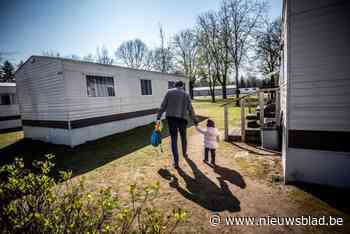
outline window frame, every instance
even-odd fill
[[[152,84],[152,80],[150,79],[140,79],[141,96],[152,96],[153,94]]]
[[[1,93],[0,96],[0,106],[5,106],[14,105],[18,104],[17,99],[17,97],[15,93]],[[5,97],[6,95],[8,98],[8,104],[3,104],[2,100],[4,100],[1,98]]]
[[[116,95],[115,80],[113,76],[93,75],[85,75],[86,86],[87,96],[96,98],[97,97],[115,97]],[[93,82],[92,81],[88,79],[94,79],[94,91],[89,90],[92,88],[89,86],[89,82]],[[99,84],[95,81],[98,79],[105,79],[105,81],[100,83],[104,83],[103,84]],[[98,92],[104,92],[108,95],[104,95]],[[92,95],[92,93],[93,91],[94,95]],[[100,85],[100,87],[97,86]],[[100,91],[103,90],[105,91]]]

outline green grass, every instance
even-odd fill
[[[0,152],[1,153],[0,164],[10,163],[16,157],[23,157],[26,166],[30,168],[32,160],[42,160],[44,155],[51,153],[56,156],[56,170],[72,170],[74,175],[81,174],[99,167],[109,162],[140,149],[148,145],[150,140],[149,138],[153,129],[153,125],[148,125],[146,126],[137,128],[121,133],[110,136],[72,148],[61,145],[55,145],[27,139],[22,139],[16,142],[16,136],[20,132],[5,135],[7,136],[0,136],[7,139],[2,141]],[[8,142],[14,142],[10,146]],[[167,135],[167,131],[165,131],[165,136]]]
[[[89,142],[72,149],[66,146],[49,144],[37,141],[23,139],[23,132],[17,132],[0,134],[0,165],[11,162],[16,157],[23,157],[26,164],[29,168],[33,160],[41,160],[45,154],[51,153],[56,155],[56,169],[72,170],[75,176],[92,170],[129,154],[135,154],[135,157],[142,159],[147,152],[143,153],[140,149],[144,148],[150,144],[150,136],[153,129],[153,124],[145,126],[134,129],[103,138],[93,142]],[[226,101],[218,100],[216,104],[204,99],[199,101],[194,101],[193,104],[197,115],[213,118],[219,130],[223,130],[224,126],[223,115],[224,109],[221,105]],[[229,109],[229,113],[230,127],[236,127],[240,125],[240,109],[231,105]],[[138,165],[143,164],[142,160],[133,160],[129,162],[122,160],[123,162]],[[162,136],[168,136],[168,132],[165,123],[165,129]],[[205,119],[202,116],[201,120]]]
[[[193,101],[193,105],[195,110],[197,114],[208,117],[214,120],[216,124],[216,127],[220,130],[224,130],[224,108],[225,107],[221,106],[227,102],[231,102],[235,99],[230,98],[227,100],[219,99],[214,103],[210,102],[210,98],[201,98]],[[229,125],[229,129],[238,128],[240,128],[241,122],[241,116],[240,107],[235,106],[234,103],[230,104],[229,105],[228,113]],[[251,111],[254,112],[256,108],[251,108]],[[250,112],[249,111],[247,107],[246,109],[246,113]]]
[[[23,138],[23,134],[22,131],[16,131],[18,132],[13,132],[0,134],[0,149],[1,149],[18,141],[22,139]]]
[[[24,139],[22,132],[0,134],[0,165],[10,162],[16,157],[23,157],[27,168],[34,159],[43,159],[44,154],[51,153],[56,154],[56,170],[72,170],[74,176],[84,174],[86,185],[89,191],[97,191],[102,187],[111,187],[116,191],[120,191],[122,195],[128,184],[135,182],[145,184],[159,180],[161,181],[161,197],[157,201],[162,208],[171,209],[175,204],[191,211],[192,215],[190,221],[185,225],[187,232],[205,233],[208,228],[209,223],[203,221],[203,215],[209,215],[206,210],[194,202],[190,202],[173,188],[169,186],[168,182],[159,177],[157,171],[161,168],[170,168],[171,162],[170,139],[166,138],[163,144],[164,153],[160,154],[154,147],[150,146],[150,135],[153,129],[153,124],[145,126],[107,137],[72,148]],[[264,185],[276,171],[281,172],[279,158],[264,156],[260,156],[221,140],[217,153],[217,157],[220,163],[225,162],[228,169],[233,169],[242,175],[248,186],[242,191],[235,186],[234,195],[241,201],[244,213],[248,208],[252,215],[260,215],[262,209],[261,201],[271,202],[271,210],[268,206],[263,209],[265,213],[277,214],[290,215],[296,215],[299,210],[308,214],[319,214],[319,210],[335,216],[340,216],[338,210],[348,213],[350,212],[345,206],[347,197],[339,202],[339,196],[335,193],[331,193],[328,197],[324,198],[320,195],[307,194],[292,186],[276,185]],[[226,102],[218,99],[216,104],[202,99],[193,101],[194,108],[198,115],[209,117],[213,119],[220,130],[224,129],[223,115],[224,111],[222,104]],[[210,168],[199,163],[202,151],[193,148],[202,146],[200,138],[196,138],[197,131],[191,127],[188,133],[189,137],[195,137],[194,146],[192,140],[193,159],[197,161],[198,166],[204,173],[202,178],[208,178],[213,181],[217,181],[218,174],[213,173]],[[231,128],[240,126],[240,108],[231,104],[229,110],[229,120]],[[203,198],[208,201],[216,201],[222,198],[223,193],[214,194],[206,193],[209,198]],[[201,186],[205,180],[197,179],[193,186]],[[181,187],[185,187],[186,183],[179,175],[179,182]],[[186,173],[192,177],[192,172],[185,167]],[[327,201],[331,199],[339,203],[335,205]],[[197,194],[201,195],[201,187],[197,187]],[[164,136],[168,136],[165,124]],[[335,209],[329,207],[326,203],[331,204]],[[279,199],[283,205],[279,207]],[[271,200],[276,198],[276,204]],[[258,193],[259,200],[255,199]],[[77,176],[72,181],[81,177]],[[250,228],[245,232],[251,232]],[[319,201],[324,199],[325,203]],[[271,163],[276,160],[275,164]]]

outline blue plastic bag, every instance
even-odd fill
[[[152,133],[151,138],[151,144],[155,147],[156,147],[161,144],[161,135],[159,131],[154,130]]]

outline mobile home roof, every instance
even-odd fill
[[[175,74],[162,72],[145,70],[143,69],[139,69],[127,67],[116,65],[104,64],[86,61],[59,57],[42,56],[36,55],[32,55],[27,59],[25,63],[24,63],[16,70],[15,74],[22,68],[24,64],[28,63],[32,58],[40,58],[57,60],[66,61],[76,63],[88,64],[100,66],[105,66],[118,68],[122,69],[138,71],[149,72],[153,73],[160,74],[170,75],[176,77],[187,78],[183,75]]]

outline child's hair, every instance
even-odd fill
[[[215,125],[215,122],[213,120],[209,119],[207,121],[207,127],[213,127],[214,129]]]

